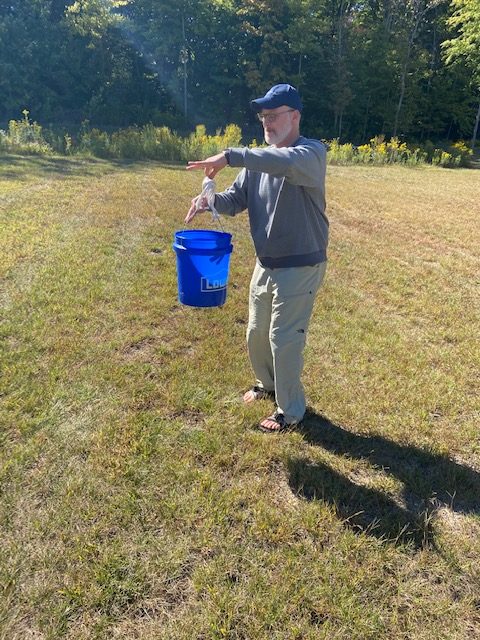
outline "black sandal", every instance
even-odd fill
[[[255,385],[244,394],[251,392],[254,396],[254,401],[259,400],[267,399],[271,400],[275,400],[275,393],[272,391],[268,391],[262,387]]]
[[[278,426],[278,428],[269,428],[264,426],[260,423],[257,425],[260,430],[265,433],[278,433],[283,431],[291,427],[293,427],[298,423],[287,423],[284,414],[279,412],[276,412],[263,420],[269,420],[276,423]]]

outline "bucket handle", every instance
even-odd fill
[[[216,210],[215,211],[214,213],[212,210],[212,217],[214,221],[214,222],[218,222],[219,225],[222,232],[225,233],[225,230],[223,226],[221,221],[220,216]],[[184,225],[182,229],[182,232],[186,231],[187,229],[185,225]],[[180,241],[178,245],[179,246],[183,248],[184,248]],[[181,239],[182,238],[178,239],[181,240]]]
[[[205,177],[202,183],[202,191],[200,195],[197,200],[202,196],[206,196],[213,220],[218,223],[222,232],[225,233],[225,231],[221,221],[221,217],[214,205],[215,191],[215,180]],[[186,230],[185,224],[182,231]]]

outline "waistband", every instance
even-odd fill
[[[257,260],[263,267],[271,269],[291,267],[312,266],[326,261],[327,257],[325,249],[308,254],[297,255],[274,258],[266,256],[258,256]]]

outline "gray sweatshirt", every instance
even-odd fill
[[[232,185],[226,191],[216,194],[215,207],[219,212],[233,216],[248,208],[251,232],[258,260],[266,268],[276,268],[313,265],[325,261],[328,241],[328,220],[325,214],[325,193],[326,147],[320,141],[300,137],[291,147],[275,148],[230,148],[230,166],[243,168]]]

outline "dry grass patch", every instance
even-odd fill
[[[305,382],[311,407],[301,429],[268,438],[252,427],[272,408],[267,401],[244,407],[239,398],[252,381],[244,345],[248,285],[254,257],[245,216],[223,222],[234,238],[228,298],[223,308],[195,309],[178,305],[173,240],[201,178],[173,165],[13,157],[0,163],[1,260],[0,505],[1,550],[0,567],[0,639],[96,639],[356,639],[463,640],[480,637],[478,601],[480,460],[478,437],[479,230],[480,177],[477,171],[403,168],[329,167],[328,188],[332,237],[327,280],[318,300],[306,354]],[[217,177],[220,188],[227,185],[235,174],[231,169]],[[195,225],[211,226],[206,216]]]

